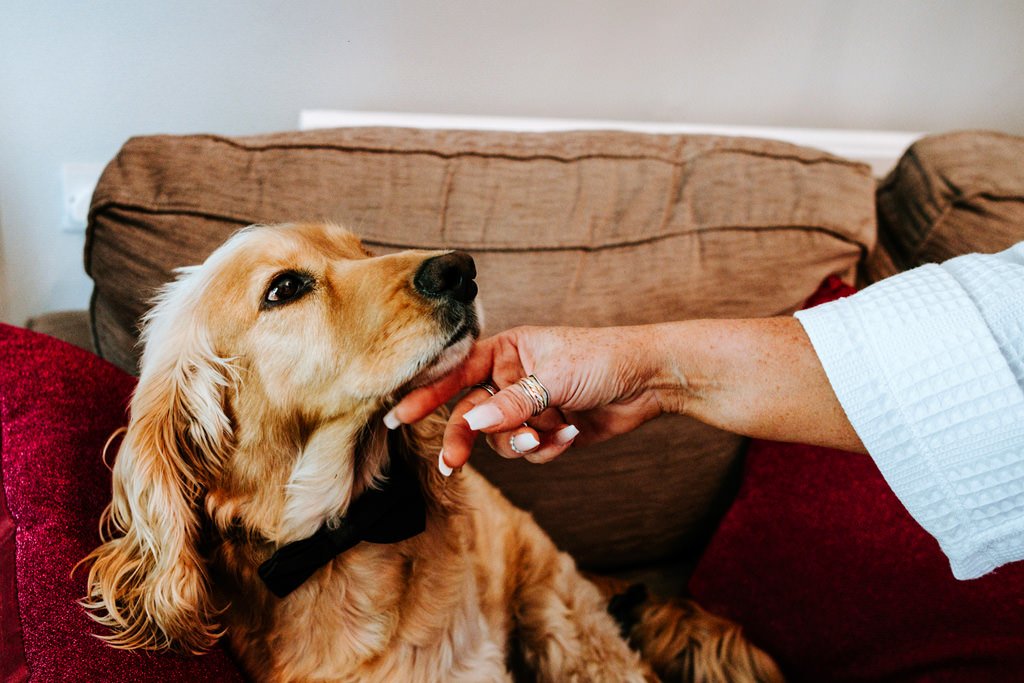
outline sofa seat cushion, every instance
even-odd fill
[[[821,152],[772,141],[612,132],[513,133],[357,128],[237,138],[206,136],[155,136],[129,140],[105,171],[94,194],[86,252],[87,267],[96,284],[92,312],[99,353],[129,372],[136,368],[137,323],[155,289],[170,279],[174,268],[200,262],[233,231],[246,224],[324,219],[350,226],[377,254],[412,248],[459,248],[475,257],[487,331],[491,333],[522,324],[619,325],[698,317],[761,316],[793,311],[829,273],[852,277],[858,259],[874,245],[874,181],[868,168]],[[692,546],[705,532],[732,474],[741,439],[683,418],[667,418],[650,423],[628,437],[574,452],[543,468],[503,460],[481,449],[472,462],[516,503],[532,512],[558,543],[591,569],[621,568],[668,559]]]
[[[101,457],[106,440],[127,421],[126,409],[135,379],[89,352],[41,334],[0,324],[0,448],[3,457],[0,472],[0,637],[0,679],[44,681],[242,681],[232,660],[220,648],[200,658],[115,650],[93,636],[104,631],[91,621],[76,601],[85,595],[85,570],[72,574],[72,567],[98,545],[99,516],[111,497],[111,476]]]
[[[973,581],[956,581],[936,541],[913,520],[890,489],[869,456],[816,447],[754,440],[747,451],[740,490],[689,581],[692,594],[707,608],[742,623],[747,635],[777,659],[789,681],[857,681],[986,683],[1018,680],[1024,668],[1024,611],[1020,593],[1024,582],[1024,562],[1014,563]],[[832,283],[812,305],[853,291]]]

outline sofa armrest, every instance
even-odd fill
[[[48,335],[69,343],[91,352],[95,351],[88,311],[84,310],[72,310],[47,313],[31,318],[25,323],[28,329]]]

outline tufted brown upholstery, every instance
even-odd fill
[[[696,317],[746,317],[787,313],[799,307],[829,273],[852,280],[859,260],[874,247],[875,234],[874,181],[867,167],[820,152],[771,141],[697,136],[662,136],[615,132],[525,134],[366,128],[280,134],[245,138],[155,136],[130,140],[106,169],[93,198],[85,264],[96,285],[91,309],[97,352],[129,371],[135,371],[137,322],[154,290],[170,278],[175,267],[197,263],[237,228],[253,223],[324,219],[347,224],[377,253],[417,247],[465,249],[476,257],[488,333],[521,324],[617,325]],[[516,503],[532,511],[558,542],[590,568],[630,568],[666,561],[692,549],[722,506],[742,440],[684,418],[663,418],[624,438],[571,454],[541,468],[480,453],[472,461]]]

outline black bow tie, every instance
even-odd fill
[[[352,504],[338,526],[333,529],[324,524],[313,536],[284,545],[259,567],[258,573],[271,592],[283,598],[303,583],[318,570],[338,555],[363,541],[375,543],[394,543],[416,536],[426,528],[426,503],[417,478],[402,454],[395,454],[391,460],[386,482],[381,489],[368,489]]]

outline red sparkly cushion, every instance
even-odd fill
[[[113,431],[126,423],[126,407],[135,379],[89,353],[50,337],[0,324],[0,448],[2,452],[2,484],[0,500],[0,656],[0,680],[67,681],[242,681],[235,665],[222,649],[198,658],[113,650],[90,634],[102,632],[75,602],[85,594],[83,570],[70,577],[72,566],[98,544],[98,517],[110,498],[110,474],[101,459],[102,446]]]
[[[937,681],[971,683],[1023,680],[1024,669],[1024,562],[1013,563],[975,581],[956,581],[939,546],[906,512],[869,457],[810,446],[753,440],[748,448],[740,491],[712,539],[691,580],[691,591],[707,608],[739,621],[752,639],[776,657],[790,681]],[[808,306],[851,293],[851,289],[833,281]]]

